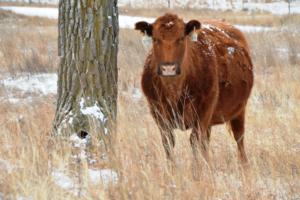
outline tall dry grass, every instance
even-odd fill
[[[6,73],[15,74],[21,72],[29,72],[33,73],[42,72],[52,72],[56,70],[58,62],[57,55],[57,34],[56,21],[48,19],[44,19],[37,17],[29,17],[16,15],[8,11],[0,11],[0,64],[2,73]]]
[[[87,150],[94,160],[93,163],[86,159],[74,159],[74,148],[68,140],[57,140],[50,135],[51,123],[54,116],[55,105],[53,97],[45,97],[37,101],[17,104],[0,102],[0,134],[0,195],[5,199],[15,199],[23,197],[29,199],[208,199],[271,200],[278,199],[295,200],[300,198],[300,127],[299,123],[300,103],[300,89],[299,32],[292,32],[288,29],[285,31],[247,34],[255,67],[255,84],[247,110],[245,143],[250,163],[249,171],[243,171],[238,163],[235,141],[225,126],[213,127],[210,148],[211,168],[204,165],[198,181],[193,178],[192,161],[192,154],[189,142],[189,132],[176,131],[176,143],[175,152],[176,168],[170,168],[166,160],[158,129],[150,115],[144,98],[133,98],[133,90],[140,87],[140,78],[146,53],[141,44],[138,33],[131,30],[121,30],[120,35],[119,58],[120,77],[119,84],[119,102],[117,139],[115,146],[115,155],[106,157],[99,141],[94,140]],[[112,168],[119,173],[118,183],[106,185],[100,184],[93,184],[88,175],[88,168]],[[76,184],[76,191],[64,189],[58,185],[52,175],[58,170],[73,178]],[[48,32],[41,32],[41,37],[35,38],[36,42],[24,43],[24,48],[38,49],[38,45],[43,43]],[[13,27],[7,26],[2,31],[13,33]],[[22,61],[16,72],[22,71],[22,66],[27,63]],[[30,31],[21,25],[17,25],[18,30]],[[5,38],[1,33],[2,41],[10,41],[7,33]],[[49,37],[49,43],[55,43],[56,37]],[[39,25],[30,27],[33,32],[39,29]],[[20,35],[15,35],[16,44],[20,44],[18,39]],[[20,52],[16,51],[13,55],[19,56]],[[39,56],[46,53],[42,51]]]

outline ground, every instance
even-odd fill
[[[147,52],[141,44],[140,34],[129,28],[121,28],[118,63],[119,71],[118,127],[114,155],[106,155],[101,141],[91,138],[83,140],[72,134],[70,139],[58,141],[51,136],[51,124],[54,117],[56,96],[55,87],[58,62],[57,51],[57,23],[55,19],[22,16],[6,11],[0,11],[0,126],[0,199],[212,199],[216,200],[247,199],[251,200],[261,199],[296,200],[300,199],[300,117],[300,48],[299,15],[285,16],[275,16],[265,13],[263,17],[253,17],[245,13],[224,12],[223,16],[229,21],[236,24],[268,26],[268,29],[246,32],[246,36],[249,42],[255,70],[255,85],[247,108],[245,144],[250,163],[248,171],[242,170],[237,158],[236,144],[227,126],[218,126],[213,128],[210,146],[211,169],[204,165],[198,181],[193,177],[191,149],[189,143],[189,132],[176,131],[175,168],[170,168],[166,160],[158,129],[149,113],[145,99],[140,91],[140,81],[143,64]],[[179,10],[180,15],[187,19],[197,17],[201,22],[201,17],[188,11]],[[143,16],[154,17],[158,14],[152,11]],[[205,11],[211,19],[214,15],[214,11]],[[126,9],[120,13],[126,16],[131,9]],[[143,11],[135,9],[132,15],[137,15]]]

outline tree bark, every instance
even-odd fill
[[[118,79],[117,62],[118,40],[118,19],[117,0],[59,0],[59,18],[58,25],[59,33],[58,44],[60,60],[60,64],[58,74],[58,95],[56,113],[53,128],[53,134],[56,136],[69,136],[74,133],[83,135],[88,134],[100,136],[106,135],[110,135],[114,132],[114,128],[117,112],[117,83]]]

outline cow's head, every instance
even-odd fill
[[[166,14],[158,18],[155,22],[151,24],[144,21],[139,22],[135,24],[135,29],[138,30],[152,38],[153,42],[153,51],[157,67],[157,71],[159,75],[166,76],[175,76],[181,74],[181,66],[184,56],[187,43],[189,39],[188,35],[193,31],[199,29],[201,25],[199,21],[195,20],[192,20],[186,23],[176,15],[172,14]]]

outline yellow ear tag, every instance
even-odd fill
[[[198,41],[197,37],[198,39],[198,35],[195,29],[194,30],[191,36],[191,41],[196,42]]]
[[[144,47],[144,48],[149,49],[151,47],[152,43],[152,37],[149,37],[145,32],[142,38],[142,43]]]

